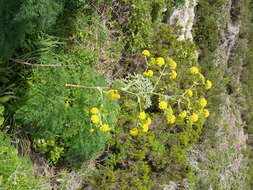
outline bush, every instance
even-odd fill
[[[0,134],[0,189],[6,190],[10,189],[15,190],[21,190],[25,189],[29,190],[36,189],[42,189],[39,185],[40,180],[34,177],[34,175],[31,166],[32,165],[30,160],[26,158],[22,158],[18,157],[18,152],[14,147],[10,145],[10,140],[6,137],[4,135],[1,131]]]
[[[79,49],[73,46],[68,53],[57,53],[57,55],[50,50],[42,53],[39,62],[44,65],[51,64],[55,65],[71,63],[72,66],[48,67],[34,67],[31,78],[28,82],[30,86],[26,95],[26,100],[23,106],[17,111],[16,115],[23,126],[35,141],[38,150],[47,153],[50,162],[55,163],[63,156],[68,161],[72,163],[82,161],[90,158],[100,152],[104,147],[109,134],[101,131],[95,125],[91,123],[90,116],[90,110],[93,106],[99,108],[101,124],[107,124],[112,128],[117,120],[118,107],[115,101],[110,101],[107,96],[102,90],[106,84],[102,77],[94,73],[90,65],[96,63],[97,59],[92,51],[85,49]],[[66,86],[66,84],[80,84],[88,87],[86,88],[74,88]],[[89,131],[94,128],[94,132]],[[98,85],[100,88],[93,87]]]

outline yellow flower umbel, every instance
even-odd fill
[[[198,74],[199,73],[199,69],[196,67],[194,66],[190,68],[190,73],[193,74]]]
[[[177,64],[172,58],[167,58],[170,68],[170,69],[174,70],[175,68],[176,70]]]
[[[97,107],[93,107],[91,110],[91,113],[94,114],[98,114],[99,113],[99,109]]]
[[[160,57],[159,56],[156,60],[156,64],[160,67],[164,65],[165,63],[165,62],[164,58]]]
[[[197,122],[199,118],[200,117],[196,114],[194,113],[190,116],[190,120],[193,122]]]
[[[92,122],[92,123],[97,124],[101,121],[100,120],[98,116],[99,115],[92,115],[90,119]]]
[[[111,130],[112,129],[108,126],[110,125],[104,124],[99,128],[101,130],[99,131],[107,132]]]
[[[146,121],[146,124],[151,125],[152,121],[151,118],[148,117]]]
[[[200,99],[199,104],[202,108],[206,107],[207,103],[207,101],[204,97]]]
[[[167,109],[168,103],[165,101],[160,101],[159,104],[159,109],[163,110]]]
[[[120,93],[119,95],[118,90],[114,90],[112,89],[107,91],[107,96],[108,94],[109,98],[113,100],[114,99],[120,99]]]
[[[142,54],[146,57],[150,57],[150,52],[149,51],[145,49],[145,50],[142,51]]]
[[[208,110],[206,109],[204,109],[203,112],[205,118],[209,117],[210,114]]]
[[[174,124],[176,120],[176,119],[175,115],[171,115],[171,116],[167,118],[167,123],[170,124]]]
[[[140,112],[139,117],[139,119],[144,120],[146,119],[146,113],[144,112]]]
[[[189,89],[185,91],[187,97],[192,97],[193,95],[193,91]]]
[[[137,128],[134,128],[130,130],[129,134],[133,136],[137,136],[139,132]]]
[[[175,79],[177,76],[177,72],[173,70],[169,73],[170,79]]]
[[[142,131],[144,132],[148,132],[149,128],[149,125],[146,123],[142,125]]]
[[[153,75],[153,71],[151,70],[147,70],[149,71],[143,72],[144,77],[145,76],[148,77],[152,77]]]
[[[188,111],[184,110],[181,112],[180,111],[179,118],[183,119],[187,116],[187,112]]]
[[[208,89],[212,88],[212,82],[209,80],[207,80],[205,86],[206,89]]]

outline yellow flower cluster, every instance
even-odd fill
[[[170,69],[174,70],[175,68],[176,70],[177,64],[172,58],[168,57],[167,59],[168,61],[168,65],[169,63]]]
[[[102,124],[100,128],[99,128],[101,131],[106,132],[111,131],[111,128],[108,126],[110,125],[104,124],[103,125]]]
[[[149,51],[145,49],[145,50],[142,51],[142,54],[146,57],[150,57],[150,55],[151,55]]]
[[[206,89],[208,89],[212,88],[212,82],[209,80],[207,80],[205,86]]]
[[[152,122],[151,118],[147,116],[147,114],[143,111],[144,112],[140,112],[139,117],[140,121],[141,119],[140,124],[140,129],[136,128],[131,129],[129,133],[129,134],[133,136],[137,136],[141,131],[144,132],[148,132],[149,128],[149,126],[150,126]]]
[[[179,118],[184,119],[187,115],[187,111],[185,110],[183,110],[183,111],[179,113]]]
[[[192,97],[193,95],[193,91],[189,89],[185,91],[185,92],[187,96],[188,97]]]
[[[209,117],[210,113],[209,114],[209,110],[205,109],[203,110],[204,116],[205,118]]]
[[[137,128],[132,128],[134,129],[131,129],[129,133],[131,134],[129,135],[136,136],[137,136],[139,132]]]
[[[116,99],[120,99],[120,93],[119,95],[118,90],[110,89],[112,90],[108,90],[107,93],[107,94],[111,100]]]
[[[99,113],[99,109],[97,107],[93,107],[91,110],[91,113],[94,114],[98,114]]]
[[[199,104],[202,108],[206,107],[207,103],[207,100],[203,97],[202,97],[199,102]]]
[[[199,73],[199,69],[196,67],[194,66],[190,68],[190,73],[193,74],[198,74]]]
[[[139,119],[144,120],[145,120],[147,116],[145,112],[141,112],[139,115]]]
[[[97,124],[100,122],[100,119],[98,115],[92,115],[90,119],[92,122],[92,123]]]
[[[176,120],[176,116],[174,115],[169,115],[171,116],[167,117],[167,123],[170,124],[174,124]]]
[[[152,77],[154,73],[153,72],[152,70],[147,70],[149,71],[143,72],[144,77],[145,76],[148,77]]]
[[[165,61],[163,57],[158,57],[156,60],[156,64],[160,67],[164,65],[165,63]]]
[[[190,116],[190,120],[193,122],[197,122],[199,118],[199,116],[195,113],[194,113]]]
[[[177,72],[173,70],[169,73],[170,79],[175,79],[177,76]]]
[[[163,110],[167,109],[168,103],[165,101],[160,101],[158,107],[159,105],[159,109]]]

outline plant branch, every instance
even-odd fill
[[[15,59],[10,59],[16,63],[18,63],[24,65],[39,67],[61,67],[76,66],[81,66],[79,65],[74,65],[66,64],[67,65],[59,64],[55,65],[57,64],[34,64],[27,62],[23,61],[19,61]]]

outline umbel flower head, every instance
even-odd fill
[[[144,112],[140,112],[139,117],[139,119],[144,120],[146,119],[146,113]]]
[[[137,128],[132,128],[134,129],[131,129],[129,133],[131,134],[129,135],[136,136],[137,136],[139,132]]]
[[[170,79],[175,79],[177,76],[177,72],[173,70],[169,73]]]
[[[92,115],[90,119],[92,122],[92,123],[97,124],[101,121],[100,120],[98,116],[99,115]]]
[[[112,90],[108,90],[106,93],[109,97],[109,98],[113,100],[114,99],[120,99],[120,93],[119,95],[118,90],[110,89]]]
[[[149,51],[145,49],[145,50],[142,51],[142,54],[146,57],[150,57],[150,52]]]
[[[94,114],[98,114],[99,113],[99,109],[97,107],[93,107],[91,110],[91,113]]]
[[[194,66],[190,68],[190,73],[193,74],[198,74],[199,73],[199,69],[196,67]]]
[[[205,118],[209,117],[210,113],[209,114],[209,110],[205,109],[203,110],[204,116]]]
[[[152,70],[149,70],[143,73],[143,75],[147,77],[152,77],[153,75],[154,74]]]
[[[159,109],[163,110],[167,109],[168,103],[165,101],[160,101],[159,104]]]
[[[187,116],[187,112],[188,111],[184,110],[181,112],[180,111],[179,118],[183,119]]]
[[[176,119],[175,115],[171,115],[171,116],[167,118],[167,123],[170,124],[174,124],[176,120]]]
[[[205,86],[206,89],[208,89],[212,88],[212,82],[209,80],[207,80]]]
[[[171,67],[169,68],[173,70],[176,69],[177,65],[177,64],[173,59],[169,57],[170,58],[167,58],[169,66]]]
[[[156,64],[160,67],[164,65],[165,63],[165,61],[163,57],[158,57],[156,60]]]
[[[203,97],[202,97],[199,102],[199,104],[202,108],[206,107],[207,103],[207,100]]]
[[[101,130],[99,131],[107,132],[111,130],[112,129],[108,126],[110,125],[104,124],[99,128]]]
[[[192,97],[193,95],[193,91],[189,89],[185,91],[187,97]]]
[[[190,116],[190,120],[193,122],[197,122],[199,118],[200,117],[196,114],[194,113]]]

